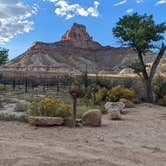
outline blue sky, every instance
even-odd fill
[[[112,29],[120,17],[126,14],[132,14],[133,12],[137,12],[141,14],[147,13],[148,14],[153,14],[155,19],[156,23],[166,22],[166,0],[0,0],[0,47],[4,47],[10,49],[10,59],[14,58],[25,51],[26,49],[30,47],[33,41],[53,42],[58,41],[68,28],[75,22],[83,24],[87,26],[87,30],[92,37],[93,35],[93,39],[99,42],[103,45],[119,46],[118,40],[114,38],[112,34]]]

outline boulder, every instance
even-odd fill
[[[97,126],[95,127],[101,126],[102,119],[102,115],[100,110],[95,109],[91,109],[89,110],[83,114],[82,118],[82,122],[84,126],[95,126],[93,127]]]
[[[121,120],[122,118],[119,110],[117,109],[110,109],[108,112],[108,119],[113,120]]]
[[[127,99],[123,98],[122,98],[118,101],[121,102],[125,104],[125,108],[134,108],[134,103],[131,101]]]
[[[56,125],[59,126],[63,125],[64,121],[64,118],[58,117],[45,117],[39,116],[41,117],[37,116],[30,116],[29,118],[29,122],[31,125],[40,126],[52,126]]]
[[[104,106],[107,111],[113,109],[115,109],[121,111],[125,108],[125,104],[122,102],[107,102]]]

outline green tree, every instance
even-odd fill
[[[9,50],[4,48],[1,48],[0,46],[0,65],[3,64],[5,64],[8,60],[8,54]]]
[[[118,38],[124,45],[134,49],[137,54],[139,62],[133,65],[137,67],[136,72],[141,71],[143,78],[144,81],[146,86],[147,98],[148,101],[151,102],[153,101],[152,86],[152,81],[156,71],[157,67],[160,62],[160,61],[163,56],[166,49],[166,45],[163,43],[164,39],[163,33],[166,31],[166,25],[165,23],[155,24],[154,20],[152,15],[149,16],[145,14],[144,15],[140,15],[137,13],[132,14],[134,15],[127,15],[120,18],[116,25],[113,29],[113,32],[114,36]],[[147,71],[145,62],[144,61],[144,57],[147,53],[149,50],[153,50],[155,49],[159,49],[158,53],[155,60],[154,61],[151,68],[150,73]],[[160,49],[156,46],[160,44]]]

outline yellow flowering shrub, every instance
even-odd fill
[[[114,102],[116,102],[121,98],[125,98],[131,100],[134,96],[135,93],[134,90],[126,88],[123,86],[119,85],[114,87],[108,92],[107,100]]]
[[[29,115],[34,116],[41,116],[58,117],[65,117],[70,116],[70,110],[69,106],[65,104],[62,100],[55,98],[51,96],[48,96],[44,98],[37,102],[34,102],[34,101],[30,104],[29,109],[28,111]]]
[[[105,98],[106,100],[108,90],[105,88],[102,88],[98,89],[98,90],[95,94],[95,104],[97,104],[98,102],[98,104],[104,101],[105,101]]]

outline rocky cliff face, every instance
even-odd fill
[[[89,72],[110,72],[119,70],[129,64],[133,60],[134,56],[134,52],[127,48],[114,48],[109,46],[105,47],[94,41],[93,40],[86,31],[86,26],[74,23],[72,27],[64,34],[59,42],[51,43],[33,42],[32,46],[25,52],[21,55],[12,60],[2,67],[1,68],[1,72],[11,72],[9,71],[16,72],[30,72],[28,73],[37,72],[52,72],[66,74],[79,74],[87,68]]]
[[[70,41],[92,41],[92,39],[86,31],[86,27],[83,25],[79,25],[81,24],[74,23],[72,27],[63,35],[61,39],[63,41],[67,41],[65,40]]]
[[[86,27],[83,25],[79,25],[81,24],[74,23],[72,27],[62,36],[61,41],[65,41],[70,42],[72,43],[74,47],[84,48],[89,49],[87,48],[92,49],[96,49],[101,47],[101,45],[97,42],[93,41],[92,39],[86,31]]]

